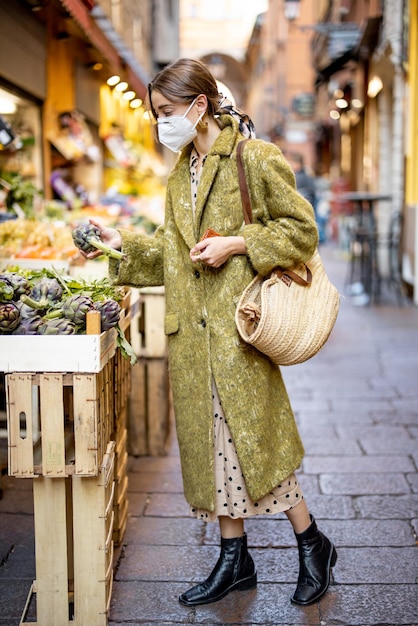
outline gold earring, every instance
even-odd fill
[[[200,119],[197,125],[197,128],[202,131],[207,131],[208,127],[208,122],[204,122],[202,117],[202,119]]]

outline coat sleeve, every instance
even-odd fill
[[[243,156],[245,172],[250,194],[253,216],[253,224],[243,226],[242,234],[246,241],[248,257],[254,269],[262,275],[266,275],[275,267],[280,266],[286,268],[310,259],[315,251],[318,241],[318,234],[313,209],[310,203],[297,192],[294,174],[279,148],[272,144],[259,140],[247,142]]]
[[[153,236],[141,235],[132,231],[120,230],[122,238],[122,251],[126,254],[126,259],[119,261],[113,259],[109,259],[109,278],[114,284],[131,286],[135,287],[160,286],[164,284],[164,227],[160,226]]]

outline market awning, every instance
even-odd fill
[[[331,63],[323,69],[318,71],[315,83],[315,86],[318,87],[322,83],[326,83],[330,78],[334,74],[344,68],[344,67],[349,61],[358,59],[358,53],[354,50],[349,50],[336,59]]]
[[[345,50],[341,55],[333,59],[329,65],[319,70],[318,69],[315,85],[317,87],[322,83],[327,82],[332,75],[343,69],[346,64],[352,60],[357,61],[360,59],[369,58],[378,43],[382,18],[380,17],[374,17],[367,20],[363,29],[359,32],[354,45]]]
[[[116,73],[122,67],[122,62],[126,65],[127,75],[127,79],[132,89],[143,99],[145,98],[149,78],[132,53],[120,38],[114,29],[110,21],[99,6],[94,7],[91,11],[86,5],[90,6],[94,3],[84,0],[60,0],[64,7],[78,24],[90,41],[110,64]]]

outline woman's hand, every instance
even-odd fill
[[[238,236],[231,236],[227,237],[219,236],[217,237],[210,237],[197,243],[190,251],[190,257],[193,262],[201,262],[209,266],[216,268],[220,267],[227,261],[229,257],[235,254],[246,254],[247,250],[244,237]]]
[[[122,244],[122,239],[120,233],[116,229],[103,226],[102,224],[93,219],[89,219],[89,222],[95,226],[100,230],[100,238],[104,243],[113,248],[117,250],[121,250]],[[94,259],[103,254],[99,249],[89,253],[86,253],[80,250],[81,255],[88,259]]]

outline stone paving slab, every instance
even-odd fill
[[[365,474],[386,472],[388,465],[388,457],[383,455],[371,456],[333,456],[327,457],[311,456],[307,455],[303,461],[303,470],[304,474],[349,474],[354,473]],[[410,456],[390,456],[390,467],[393,472],[402,473],[414,472],[416,468],[414,463]]]

